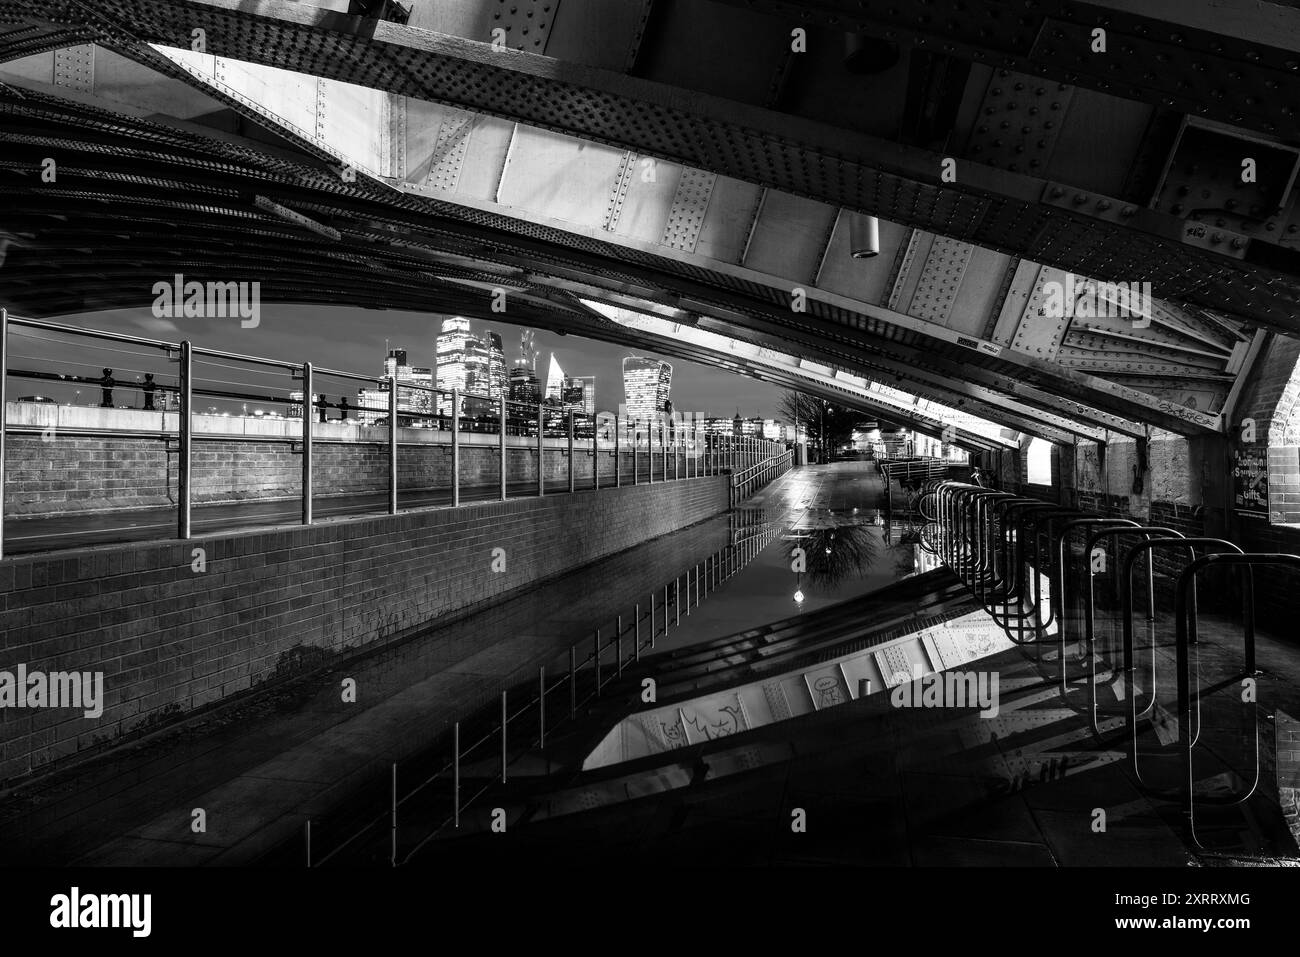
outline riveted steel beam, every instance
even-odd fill
[[[1300,112],[1285,107],[1300,102],[1296,48],[1300,38],[1300,12],[1283,5],[1242,0],[1041,0],[1011,5],[950,0],[929,0],[925,4],[863,3],[858,0],[710,0],[800,23],[819,24],[850,32],[866,33],[953,56],[1091,88],[1121,97],[1197,113],[1260,131],[1300,139]],[[1093,48],[1095,29],[1106,30],[1105,51]]]
[[[916,366],[1010,395],[1027,404],[1042,403],[1045,412],[1065,417],[1077,404],[1083,422],[1100,422],[1121,432],[1134,427],[1109,413],[1051,393],[1045,384],[1084,395],[1098,395],[1097,385],[1085,379],[1064,376],[1047,365],[1035,367],[1015,356],[1002,358],[990,344],[968,339],[920,320],[840,297],[821,295],[810,302],[812,310],[806,317],[775,306],[787,296],[772,277],[728,267],[735,273],[729,276],[721,264],[677,250],[655,249],[653,255],[626,245],[598,244],[532,224],[523,227],[498,214],[487,217],[459,205],[411,206],[404,201],[399,217],[414,228],[393,226],[394,232],[423,242],[422,231],[435,226],[454,244],[482,248],[482,259],[521,257],[528,268],[544,274],[564,274],[555,263],[568,261],[573,272],[600,275],[620,272],[647,285],[651,296],[695,297],[701,311],[729,315],[739,329],[761,317],[787,338],[812,345],[820,343],[842,353],[849,347],[890,360],[903,376],[917,376]],[[264,188],[261,192],[280,205],[294,209],[355,239],[357,217],[394,203],[391,192],[378,193],[363,182],[352,188],[327,175],[305,185],[297,172],[293,187]],[[231,204],[248,188],[243,167],[233,167],[220,174],[203,173],[217,188],[192,177],[187,187],[175,161],[159,155],[157,164],[168,171],[159,177],[137,158],[117,160],[101,157],[95,161],[98,180],[119,167],[123,183],[151,182],[152,194],[140,198],[180,210],[185,200],[207,192]],[[98,124],[114,123],[129,129],[127,120],[70,108],[85,136]],[[172,130],[165,133],[136,123],[137,132],[157,140],[162,134],[194,151],[199,143]],[[47,99],[40,104],[23,103],[10,109],[36,122],[40,109],[53,110],[55,104]],[[103,192],[97,182],[80,195],[92,201]],[[352,249],[337,257],[316,250],[315,255],[361,260]],[[728,284],[752,290],[748,295],[725,291]],[[987,368],[960,357],[969,349]],[[510,237],[508,230],[522,228],[530,238]],[[238,152],[242,163],[255,158]],[[429,216],[445,216],[439,224]]]
[[[968,162],[961,163],[955,184],[941,180],[941,156],[804,119],[780,114],[615,73],[515,52],[493,55],[490,46],[387,23],[369,24],[362,30],[353,18],[279,0],[266,0],[251,11],[239,0],[105,0],[95,8],[106,44],[184,43],[196,26],[206,30],[211,51],[454,105],[578,136],[793,193],[1105,280],[1127,282],[1136,263],[1166,298],[1193,303],[1292,334],[1300,330],[1300,265],[1288,253],[1247,251],[1239,261],[1220,248],[1189,244],[1182,219],[1150,210],[1137,210],[1121,220],[1047,202],[1045,181]],[[72,22],[90,18],[83,7],[64,8]]]

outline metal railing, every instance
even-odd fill
[[[452,389],[439,389],[395,377],[367,375],[198,347],[187,340],[178,343],[19,317],[0,311],[0,415],[7,412],[9,377],[101,388],[105,406],[112,407],[118,391],[127,388],[145,397],[145,411],[159,414],[157,428],[49,427],[38,413],[31,425],[4,423],[0,431],[0,490],[5,487],[5,435],[57,431],[70,435],[126,435],[163,439],[176,463],[176,538],[192,537],[195,444],[213,441],[280,442],[300,457],[300,523],[312,525],[315,493],[314,450],[319,443],[386,446],[386,513],[396,515],[402,505],[398,469],[406,448],[441,449],[451,468],[445,486],[410,490],[416,494],[441,493],[459,506],[463,489],[474,488],[479,499],[489,488],[500,501],[515,495],[544,495],[559,484],[569,492],[758,470],[784,446],[754,437],[705,432],[701,416],[627,420],[617,414],[588,414],[543,403],[525,403]],[[141,382],[117,382],[107,369],[101,379],[79,374],[57,375],[37,370],[12,369],[11,331],[73,338],[81,345],[133,356],[132,362],[150,364],[140,356],[155,352],[154,366],[171,370],[145,390]],[[496,483],[466,485],[461,464],[471,446],[481,455],[496,453]],[[231,430],[230,421],[252,422],[246,413],[249,402],[281,406],[285,412],[258,421],[282,420],[281,427]],[[333,404],[321,392],[329,381],[348,383],[366,398],[350,406],[346,395]],[[246,415],[233,417],[212,405],[206,419],[198,409],[199,402],[243,406]],[[557,455],[567,462],[566,474],[547,477]],[[529,460],[512,482],[510,463],[522,454]],[[4,496],[0,494],[0,558],[4,557]],[[345,439],[321,425],[356,425]],[[402,429],[433,430],[432,442],[420,430],[401,436]],[[235,374],[259,380],[252,384],[230,378]],[[50,402],[32,408],[67,408]],[[529,474],[536,463],[535,487]]]
[[[1202,536],[1189,537],[1174,529],[1067,509],[1050,502],[946,480],[926,484],[919,509],[930,522],[920,546],[940,558],[967,587],[1010,638],[1044,665],[1044,650],[1054,651],[1056,673],[1050,675],[1064,704],[1087,717],[1092,733],[1108,745],[1097,689],[1109,684],[1123,703],[1109,713],[1116,737],[1125,740],[1131,774],[1147,794],[1183,801],[1192,840],[1203,847],[1196,830],[1198,808],[1237,806],[1256,794],[1261,778],[1257,696],[1242,694],[1242,684],[1256,677],[1253,568],[1273,565],[1300,571],[1300,556],[1285,554],[1247,554],[1230,541]],[[1237,663],[1202,666],[1199,637],[1205,621],[1197,596],[1196,579],[1208,569],[1241,568],[1241,656]],[[1173,591],[1173,635],[1159,633],[1154,554],[1158,552],[1187,553]],[[1101,641],[1097,627],[1098,594],[1095,577],[1109,573],[1113,608],[1121,640]],[[1134,574],[1140,561],[1145,567],[1145,645],[1138,649],[1138,610]],[[1156,721],[1176,725],[1177,745],[1142,739]],[[1200,710],[1212,699],[1232,727],[1209,730]],[[1175,657],[1172,679],[1161,676],[1159,650],[1171,646]],[[1207,756],[1209,785],[1218,789],[1210,794],[1194,767],[1198,753]],[[1081,652],[1084,668],[1072,675],[1068,656],[1072,647]],[[1155,771],[1176,763],[1181,770],[1161,780]],[[1083,532],[1083,551],[1074,553],[1069,538]],[[1082,706],[1072,697],[1082,683],[1088,691]],[[1085,561],[1087,571],[1078,576],[1078,559]],[[1076,575],[1081,587],[1070,588]]]
[[[386,825],[389,829],[388,864],[405,865],[437,838],[461,827],[462,815],[495,787],[509,783],[511,767],[527,755],[546,749],[548,737],[583,714],[631,669],[642,666],[642,652],[655,651],[657,642],[670,636],[701,602],[749,563],[781,533],[774,524],[756,535],[735,535],[733,543],[647,593],[625,613],[592,630],[588,641],[571,643],[566,652],[544,664],[527,666],[502,680],[500,691],[483,695],[462,719],[449,723],[442,746],[434,745],[432,764],[407,763],[416,783],[399,782],[397,762],[390,769],[387,806],[343,828],[327,851],[320,838],[331,831],[323,820],[307,821],[304,830],[306,865],[313,868],[339,861],[346,852],[378,841]]]
[[[731,504],[733,508],[756,491],[790,470],[793,460],[793,450],[786,450],[769,456],[761,461],[742,470],[732,474],[731,493]]]

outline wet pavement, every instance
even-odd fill
[[[789,547],[834,532],[831,559],[809,555],[807,574],[800,573],[807,609],[821,607],[896,579],[912,549],[889,547],[879,523],[880,480],[865,462],[797,469],[778,480],[739,510],[651,542],[517,595],[494,607],[352,660],[327,662],[323,671],[259,692],[15,790],[0,800],[0,828],[7,836],[0,859],[53,864],[236,864],[300,833],[306,821],[335,805],[362,781],[431,745],[455,721],[486,703],[507,686],[630,611],[683,571],[720,556],[746,556],[747,563],[671,628],[667,641],[685,644],[791,615]],[[357,680],[358,703],[345,705],[338,690],[344,676]],[[199,806],[207,812],[207,833],[191,832],[191,811]]]
[[[847,462],[795,470],[746,501],[742,510],[747,528],[774,530],[777,539],[761,551],[742,573],[726,581],[663,642],[665,648],[682,647],[798,615],[812,614],[831,605],[870,593],[916,571],[916,549],[899,534],[906,526],[889,527],[885,518],[882,482],[872,463]]]

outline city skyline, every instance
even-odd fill
[[[147,308],[105,311],[62,317],[59,321],[75,327],[117,330],[164,341],[190,340],[196,346],[243,354],[256,354],[289,361],[311,361],[315,366],[363,373],[376,367],[374,357],[384,357],[391,348],[404,348],[413,367],[433,368],[436,364],[436,338],[444,316],[401,311],[383,312],[347,307],[325,307],[269,303],[264,306],[262,324],[253,331],[222,320],[175,320],[155,318]],[[535,355],[554,351],[566,365],[596,377],[596,404],[599,411],[615,411],[623,400],[622,359],[633,354],[665,359],[677,367],[672,398],[677,408],[712,415],[777,417],[784,388],[729,371],[640,349],[501,322],[490,325],[514,344],[527,335]],[[142,352],[138,357],[116,355],[107,361],[102,351],[84,343],[68,343],[43,337],[35,351],[15,346],[12,358],[23,361],[27,354],[57,360],[70,373],[97,378],[103,366],[112,365],[123,388],[146,371],[165,376],[171,371]],[[321,377],[320,391],[335,403],[342,394],[355,395],[356,385]],[[51,384],[41,390],[60,401],[73,400],[73,388]],[[481,328],[490,326],[486,320],[474,320]]]

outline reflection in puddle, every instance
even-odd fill
[[[900,548],[888,540],[886,521],[878,509],[855,508],[850,510],[807,510],[797,520],[788,524],[782,537],[783,560],[796,576],[795,586],[798,592],[825,598],[841,598],[861,591],[864,581],[871,580],[872,588],[912,573],[913,556],[910,548]]]

